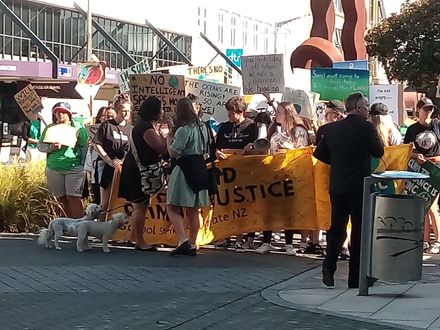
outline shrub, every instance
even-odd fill
[[[18,231],[32,232],[36,231],[41,227],[46,227],[50,221],[56,216],[56,211],[60,206],[56,200],[48,190],[46,181],[45,170],[45,162],[26,163],[24,164],[15,163],[11,165],[0,165],[0,231],[5,231],[14,232]]]

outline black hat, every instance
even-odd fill
[[[342,114],[343,114],[347,111],[346,110],[345,106],[343,102],[339,100],[332,100],[328,102],[327,107]]]
[[[418,102],[416,106],[418,110],[419,109],[431,107],[435,110],[437,110],[437,106],[432,102],[432,100],[426,97],[422,97]]]
[[[387,115],[388,113],[388,109],[386,105],[382,103],[376,103],[372,105],[370,109],[370,114],[373,115]]]

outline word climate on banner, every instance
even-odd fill
[[[185,96],[185,87],[184,76],[179,75],[159,74],[135,74],[130,76],[130,95],[134,110],[136,113],[138,111],[140,106],[147,97],[151,96],[155,96],[159,98],[162,103],[162,109],[166,112],[175,112],[177,103],[179,99]]]
[[[221,117],[221,113],[225,113],[225,109],[224,105],[232,97],[240,95],[240,87],[238,87],[199,80],[186,78],[185,81],[185,85],[186,93],[192,93],[200,98],[202,113],[208,115],[213,116],[217,121]]]
[[[39,117],[39,113],[43,108],[42,102],[31,84],[29,84],[13,96],[17,103],[24,113],[29,120],[35,120]]]
[[[270,54],[272,55],[241,56],[242,63],[243,93],[246,95],[268,93],[282,93],[284,86],[284,75],[283,54]]]

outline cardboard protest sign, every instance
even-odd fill
[[[414,159],[410,159],[408,163],[408,170],[424,174],[428,174],[430,177],[429,179],[409,180],[405,180],[404,184],[405,184],[403,192],[404,194],[417,196],[422,198],[426,201],[425,206],[425,213],[429,210],[440,190],[440,167],[429,161],[427,161],[421,165],[417,163]]]
[[[243,89],[243,93],[247,95],[251,94],[274,93],[282,93],[284,88],[284,75],[283,54],[274,54],[270,55],[242,56],[242,67]]]
[[[144,100],[150,96],[155,96],[161,99],[163,112],[175,112],[177,102],[180,98],[185,97],[185,87],[184,76],[179,75],[157,74],[135,74],[130,76],[130,97],[135,112],[137,112]]]
[[[15,100],[24,113],[28,119],[33,120],[37,120],[39,116],[39,112],[43,109],[42,103],[39,97],[33,88],[31,84],[29,84],[16,94],[14,96]]]
[[[58,125],[51,126],[47,128],[45,136],[43,142],[48,143],[59,143],[64,146],[75,147],[77,140],[77,136],[78,128],[68,125],[60,124],[56,124]]]
[[[289,101],[296,105],[297,105],[296,109],[299,115],[304,118],[312,119],[316,118],[316,111],[317,105],[319,101],[320,95],[316,93],[307,91],[294,89],[285,87],[283,92],[282,101]]]
[[[381,103],[385,104],[388,108],[388,114],[390,114],[393,119],[394,123],[401,125],[403,124],[406,118],[406,112],[402,110],[404,109],[403,102],[403,85],[371,85],[370,88],[370,97],[369,95],[370,105],[377,103]]]
[[[105,74],[106,62],[100,61],[97,62],[91,61],[89,62],[85,62],[79,63],[78,69],[77,80],[78,84],[84,84],[98,86],[105,84]]]
[[[320,68],[318,69],[311,69],[311,90],[316,93],[320,93],[320,99],[323,100],[329,101],[334,99],[344,101],[351,93],[360,92],[368,98],[369,92],[369,71],[365,70],[335,69],[328,69]]]
[[[218,122],[227,121],[227,113],[224,106],[229,99],[235,96],[240,96],[240,87],[231,86],[223,84],[219,84],[201,80],[185,78],[185,84],[186,94],[191,93],[199,97],[201,104],[201,109],[204,115],[208,117],[213,116]]]
[[[134,74],[141,74],[148,73],[150,69],[148,63],[148,59],[146,59],[126,69],[121,71],[117,76],[119,87],[121,93],[128,93],[130,90],[130,86],[129,75]]]

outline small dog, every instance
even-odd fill
[[[77,228],[78,237],[77,242],[77,251],[82,252],[87,250],[91,250],[88,244],[88,235],[94,236],[102,241],[102,247],[104,252],[107,253],[111,251],[107,246],[108,241],[112,238],[117,228],[123,228],[128,222],[128,218],[126,214],[121,212],[112,215],[112,220],[107,222],[91,221],[84,221],[79,224]]]
[[[77,236],[77,228],[80,223],[85,222],[91,222],[96,219],[100,217],[100,206],[96,204],[89,204],[86,209],[84,217],[78,219],[66,218],[58,218],[51,221],[47,229],[43,229],[40,234],[37,243],[40,245],[45,245],[46,248],[50,248],[50,242],[53,237],[56,250],[62,250],[58,243],[58,239],[63,235],[73,236],[73,237]]]

